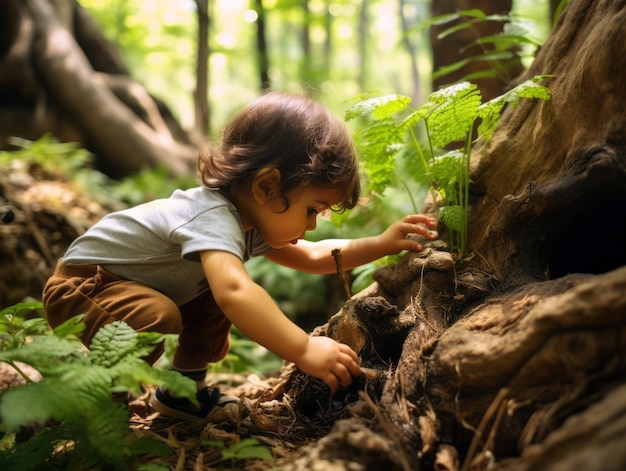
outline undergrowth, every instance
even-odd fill
[[[167,467],[141,462],[169,454],[170,450],[163,442],[151,439],[129,428],[129,414],[127,405],[114,399],[129,393],[141,393],[145,385],[163,386],[175,394],[195,401],[196,383],[171,370],[154,368],[141,359],[166,338],[159,333],[136,332],[123,322],[114,322],[101,328],[86,349],[79,338],[85,327],[81,316],[74,317],[51,331],[41,313],[41,302],[24,302],[0,311],[0,360],[14,368],[27,383],[0,393],[0,470],[81,470],[92,469],[121,470],[163,470]],[[233,449],[221,446],[224,462],[251,457],[269,459],[267,451],[254,443],[246,442]],[[32,366],[42,377],[33,379],[25,371],[24,364]]]

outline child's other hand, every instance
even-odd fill
[[[418,251],[422,250],[422,245],[418,242],[407,238],[408,235],[413,234],[421,235],[427,239],[436,239],[440,236],[435,229],[437,224],[436,218],[429,216],[418,214],[404,216],[404,218],[390,225],[383,233],[379,235],[379,243],[385,248],[385,252],[389,255],[397,253],[403,250]]]
[[[295,362],[299,369],[305,373],[320,379],[324,381],[330,388],[333,393],[336,392],[340,385],[347,387],[352,383],[353,377],[358,377],[361,373],[359,364],[359,360],[355,352],[347,345],[340,343],[329,337],[319,336],[310,336],[306,349],[302,356]]]

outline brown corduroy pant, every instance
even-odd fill
[[[210,290],[179,307],[170,299],[161,293],[140,283],[121,279],[98,266],[65,266],[60,259],[54,272],[45,285],[42,297],[44,308],[49,325],[53,328],[74,316],[85,314],[84,321],[86,325],[82,340],[86,347],[101,327],[116,320],[123,321],[138,332],[146,331],[167,334],[179,334],[178,344],[173,361],[174,366],[185,369],[202,369],[209,363],[221,360],[227,354],[230,344],[229,335],[231,324],[217,305]],[[152,365],[163,353],[162,343],[145,360]]]

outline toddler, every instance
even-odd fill
[[[116,320],[124,321],[136,330],[180,334],[171,367],[198,382],[198,407],[159,388],[151,399],[151,406],[165,416],[192,421],[204,421],[212,410],[238,400],[204,384],[208,364],[222,359],[229,349],[229,330],[233,323],[248,337],[305,372],[324,381],[334,393],[339,386],[348,386],[360,372],[358,356],[347,346],[327,337],[310,336],[283,314],[266,291],[249,277],[244,264],[251,257],[262,255],[276,263],[310,273],[335,273],[332,249],[340,248],[343,268],[348,270],[386,255],[406,250],[421,251],[420,243],[406,238],[410,233],[436,239],[435,220],[423,215],[410,215],[394,223],[379,236],[311,242],[304,240],[307,231],[314,230],[319,213],[351,209],[359,202],[360,188],[357,157],[351,137],[343,122],[318,103],[304,96],[268,92],[250,103],[225,126],[219,147],[208,146],[199,153],[198,166],[203,185],[185,191],[177,190],[169,197],[108,214],[72,243],[43,290],[43,303],[49,323],[53,328],[74,315],[85,313],[83,341],[87,345],[99,328]],[[146,358],[152,365],[164,351],[161,345]]]

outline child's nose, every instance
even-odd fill
[[[317,219],[316,215],[311,215],[308,220],[306,230],[309,231],[313,230],[316,228],[317,224]]]

